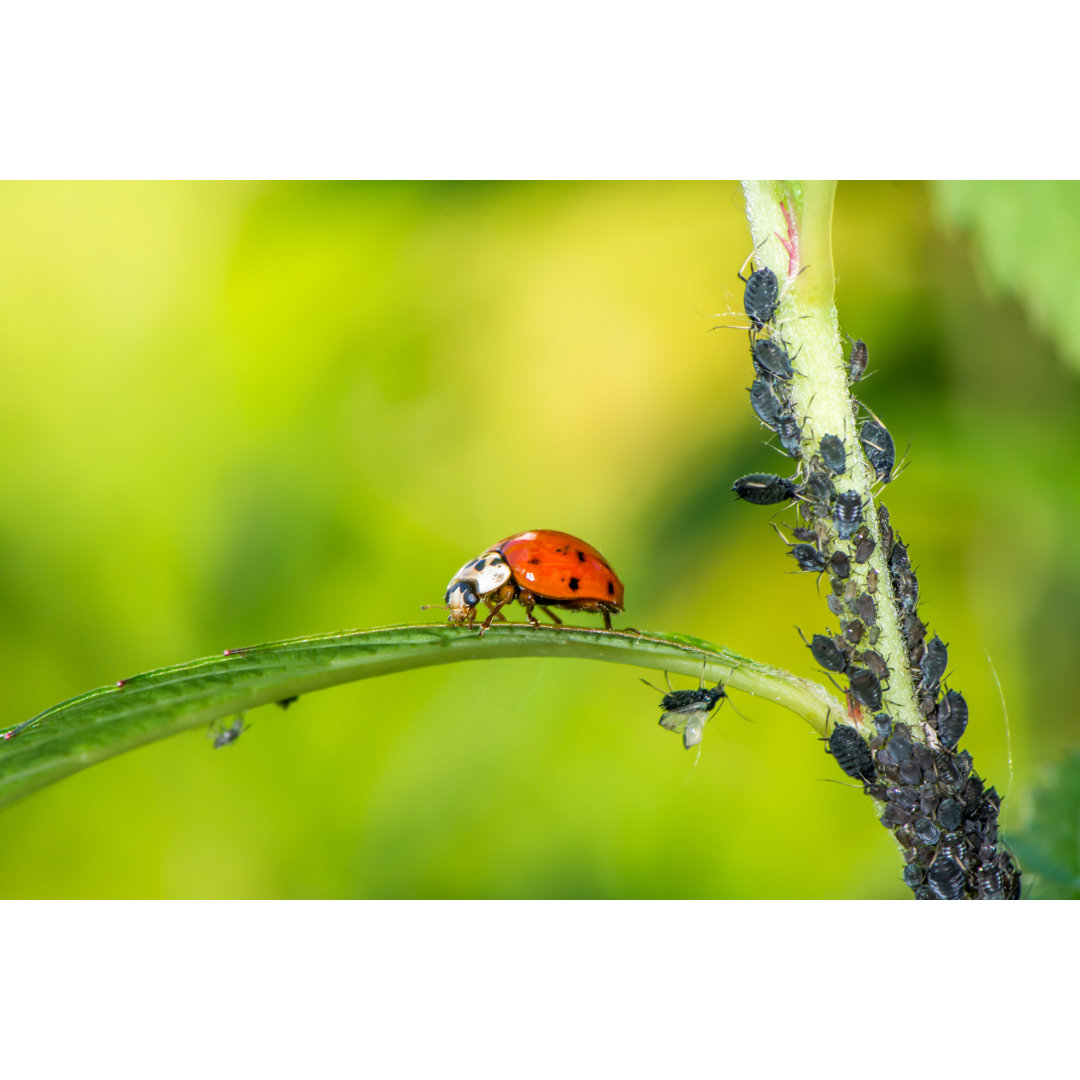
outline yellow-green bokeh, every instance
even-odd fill
[[[811,575],[795,576],[763,509],[734,504],[727,489],[738,474],[785,468],[749,410],[746,336],[713,315],[739,306],[748,237],[737,184],[731,183],[440,184],[10,183],[0,185],[0,647],[3,651],[2,720],[12,723],[93,685],[233,646],[315,632],[415,620],[461,563],[504,535],[539,526],[573,531],[604,551],[625,580],[629,624],[692,633],[805,675],[814,669],[796,633],[830,623]],[[657,696],[624,667],[519,660],[425,670],[307,696],[290,709],[251,712],[251,731],[220,753],[200,734],[180,736],[84,771],[0,817],[0,895],[10,897],[906,897],[896,850],[861,793],[848,787],[807,726],[783,711],[738,699],[710,724],[699,760],[657,724]],[[838,188],[834,246],[842,326],[869,341],[874,375],[860,390],[911,460],[887,499],[920,573],[923,617],[950,643],[950,679],[972,706],[967,745],[988,782],[1010,789],[1005,721],[988,654],[1001,677],[1012,730],[1012,815],[1041,768],[1080,736],[1065,677],[1075,663],[1078,613],[1075,379],[1015,306],[983,291],[964,240],[943,230],[923,185],[853,184]]]

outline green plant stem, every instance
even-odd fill
[[[834,279],[831,236],[835,181],[748,181],[743,184],[758,264],[771,267],[781,283],[781,297],[775,320],[794,359],[795,375],[791,389],[802,431],[803,462],[815,457],[822,437],[833,433],[843,440],[848,468],[837,488],[857,492],[862,501],[864,523],[877,543],[870,559],[859,565],[852,556],[850,578],[860,594],[868,591],[869,572],[875,570],[878,638],[874,646],[889,668],[888,713],[911,727],[913,739],[925,739],[910,673],[873,496],[875,474],[865,456],[856,427],[858,407],[848,388],[847,372],[834,297]],[[789,277],[790,258],[780,239],[789,232],[784,207],[797,225],[799,265]],[[845,550],[853,556],[852,543],[840,540],[834,527],[822,550]],[[849,719],[871,731],[869,720],[858,708]]]
[[[144,744],[260,706],[359,679],[457,661],[522,657],[558,657],[599,660],[667,671],[698,678],[777,703],[803,717],[821,734],[843,709],[840,703],[815,683],[753,661],[699,639],[671,634],[507,624],[495,624],[483,637],[474,629],[444,625],[418,625],[320,635],[232,650],[225,654],[150,672],[72,698],[7,731],[0,745],[0,808],[88,766]]]

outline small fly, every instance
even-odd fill
[[[243,732],[249,729],[250,725],[246,724],[244,714],[239,714],[229,727],[223,728],[216,724],[212,724],[208,734],[213,740],[213,749],[220,749],[235,742]]]

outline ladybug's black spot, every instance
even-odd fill
[[[540,561],[539,558],[533,558],[528,561],[532,565],[539,565]]]
[[[579,562],[583,562],[586,561],[586,557],[582,551],[578,550],[576,552]]]
[[[609,595],[614,595],[615,589],[614,591],[614,586],[613,582],[609,581],[607,585],[607,590]]]
[[[568,586],[571,591],[577,591],[580,586],[579,578],[571,577],[568,582]]]
[[[486,559],[479,559],[475,564],[475,568],[478,570],[483,570],[486,565]]]

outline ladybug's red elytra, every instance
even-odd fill
[[[539,606],[558,624],[562,621],[549,609],[555,607],[603,614],[606,629],[611,629],[610,614],[622,611],[624,588],[618,577],[603,556],[594,547],[567,533],[551,530],[533,530],[513,535],[491,547],[462,567],[448,585],[445,598],[451,624],[474,624],[478,605],[483,601],[491,610],[481,626],[481,632],[487,629],[495,617],[506,620],[500,609],[515,599],[523,605],[530,624],[539,625],[532,608]]]

